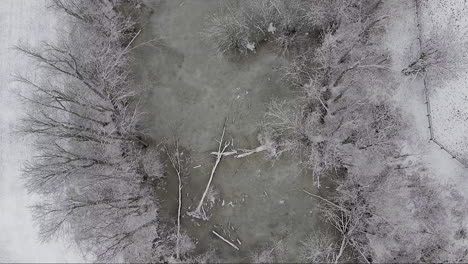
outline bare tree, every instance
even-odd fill
[[[253,251],[253,252],[250,257],[251,262],[254,263],[281,263],[285,262],[285,253],[287,252],[287,248],[285,243],[282,238],[280,240],[272,244],[265,246],[263,246]]]
[[[425,73],[426,71],[430,72],[429,77],[434,80],[440,78],[457,77],[459,73],[466,65],[468,63],[468,59],[466,55],[468,48],[466,43],[467,37],[467,33],[466,29],[457,26],[451,21],[447,24],[434,26],[428,34],[428,36],[421,36],[422,38],[421,43],[422,45],[417,58],[401,71],[406,75]]]
[[[401,122],[398,113],[383,100],[374,100],[368,97],[374,85],[381,86],[374,81],[379,77],[384,77],[390,72],[388,66],[388,57],[380,45],[380,34],[371,34],[382,29],[380,24],[387,16],[378,14],[381,1],[331,1],[330,5],[336,5],[333,22],[334,26],[322,28],[321,44],[317,47],[312,47],[300,55],[293,57],[291,65],[286,70],[286,78],[292,81],[303,93],[295,102],[283,103],[272,102],[267,113],[264,128],[276,144],[286,150],[293,150],[305,159],[305,163],[311,169],[318,186],[320,186],[320,175],[332,171],[336,173],[354,164],[351,158],[355,149],[367,149],[371,151],[391,150]],[[343,10],[349,10],[349,16],[344,15]]]
[[[37,154],[23,171],[29,191],[43,195],[43,201],[33,207],[34,216],[39,224],[41,237],[44,241],[60,235],[71,236],[83,248],[95,255],[98,261],[110,261],[120,254],[132,261],[132,251],[143,245],[152,245],[159,235],[158,203],[154,188],[162,174],[162,168],[157,151],[151,146],[140,121],[142,114],[136,97],[141,91],[132,79],[130,68],[131,62],[130,52],[134,41],[139,34],[136,17],[139,11],[138,1],[101,1],[55,0],[52,6],[70,15],[71,30],[56,44],[44,43],[41,48],[34,48],[24,45],[16,49],[39,63],[41,76],[35,79],[19,75],[15,79],[29,89],[19,94],[29,107],[28,115],[23,121],[21,131],[34,136],[36,140]],[[144,261],[157,261],[150,258]]]
[[[308,237],[302,242],[301,255],[301,260],[305,261],[309,263],[333,263],[337,258],[337,254],[338,250],[337,246],[333,240],[331,234],[325,233],[314,233]]]
[[[308,245],[311,246],[310,250],[315,253],[317,257],[330,259],[333,263],[337,263],[343,260],[346,248],[349,246],[359,253],[359,260],[369,263],[370,256],[367,243],[363,243],[360,238],[361,235],[366,234],[366,229],[367,215],[370,215],[374,212],[369,212],[369,206],[367,203],[365,194],[360,193],[364,190],[358,188],[348,189],[347,184],[353,180],[347,179],[345,184],[341,185],[338,190],[338,194],[330,200],[306,191],[304,192],[320,201],[320,210],[325,221],[333,226],[340,236],[340,240],[339,244],[329,246],[324,248],[321,239],[325,239],[322,237],[316,237],[313,243],[309,241]],[[356,187],[354,184],[352,187]]]
[[[294,35],[298,32],[305,33],[311,31],[304,23],[308,21],[305,17],[306,10],[310,5],[306,2],[297,1],[261,0],[259,1],[240,1],[237,6],[231,5],[226,6],[219,12],[210,17],[203,35],[209,43],[215,47],[215,50],[218,55],[225,55],[232,52],[236,53],[245,54],[256,52],[256,48],[264,41],[273,40],[281,46],[283,51],[287,45],[285,41],[293,38],[284,38],[284,35]]]
[[[177,191],[178,195],[177,202],[178,200],[177,219],[176,246],[175,245],[176,256],[176,260],[181,260],[180,251],[181,227],[182,194],[183,182],[183,178],[188,176],[188,169],[187,167],[188,163],[187,154],[184,155],[184,153],[181,149],[178,138],[174,138],[173,142],[169,144],[164,144],[164,149],[169,159],[170,164],[175,171],[177,176],[178,185],[178,189]]]

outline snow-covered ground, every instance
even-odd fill
[[[78,262],[83,261],[71,247],[59,242],[41,244],[37,238],[37,230],[34,226],[27,206],[31,205],[33,198],[28,195],[22,185],[20,169],[22,165],[31,155],[30,139],[15,134],[15,127],[24,111],[14,91],[15,85],[12,81],[11,75],[18,72],[31,74],[34,66],[11,48],[21,42],[27,42],[36,46],[40,41],[54,39],[56,20],[53,13],[46,9],[46,0],[0,0],[0,7],[0,262]]]
[[[461,67],[447,70],[445,66],[442,68],[437,67],[427,72],[427,85],[429,92],[434,133],[434,137],[468,166],[468,85],[468,59],[466,59],[466,54],[457,54],[456,61],[460,60]],[[467,51],[459,46],[465,45],[468,25],[468,5],[466,1],[456,0],[430,0],[425,2],[421,7],[423,41],[427,42],[435,34],[437,38],[446,37],[445,48],[450,49],[452,53],[464,53]],[[450,63],[449,67],[453,67],[458,63]],[[449,34],[445,35],[446,30]],[[439,75],[442,71],[443,75]]]
[[[447,82],[442,86],[430,86],[430,99],[432,108],[431,109],[433,120],[434,135],[436,139],[444,145],[458,157],[468,166],[468,89],[466,86],[466,80],[456,80]]]
[[[396,78],[399,78],[400,87],[396,89],[395,104],[401,108],[410,127],[406,142],[407,146],[406,153],[416,156],[438,181],[442,184],[452,184],[456,182],[459,187],[468,185],[468,180],[464,175],[468,174],[464,167],[434,143],[429,141],[430,137],[429,133],[423,79],[418,77],[412,76],[405,77],[401,74]],[[453,76],[446,76],[447,80],[431,78],[428,82],[430,93],[434,131],[437,139],[455,152],[468,154],[468,106],[465,102],[468,95],[468,87],[462,84],[466,78],[464,72],[458,74],[460,80],[454,80]],[[387,3],[396,6],[396,14],[391,17],[388,30],[387,43],[391,51],[394,64],[393,68],[397,73],[417,59],[419,53],[418,30],[418,20],[416,16],[416,1],[394,0]],[[447,25],[447,21],[454,20],[455,27],[461,30],[464,25],[468,25],[467,20],[461,14],[466,14],[467,10],[463,1],[451,0],[452,5],[448,5],[445,1],[433,0],[429,1],[420,1],[427,4],[421,6],[420,19],[424,34],[428,34],[431,29],[439,28],[443,25]]]

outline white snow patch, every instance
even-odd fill
[[[273,23],[270,22],[267,30],[268,32],[274,34],[276,30],[276,27],[274,27]]]
[[[251,42],[249,42],[248,44],[247,42],[246,48],[253,52],[255,52],[255,43]]]

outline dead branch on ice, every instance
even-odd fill
[[[345,211],[347,210],[342,207],[322,197],[318,195],[313,194],[305,190],[302,191],[312,197],[319,199],[326,202],[331,205],[341,210]]]
[[[242,158],[258,152],[260,152],[268,150],[268,147],[266,145],[262,145],[252,150],[240,150],[245,152],[241,154],[234,156],[237,158]]]
[[[182,175],[184,172],[184,168],[182,164],[183,162],[181,159],[182,154],[180,150],[179,143],[180,142],[175,138],[171,149],[168,145],[164,145],[164,149],[167,155],[172,166],[176,172],[178,179],[178,203],[177,226],[176,249],[176,260],[180,260],[180,229],[181,223],[180,225],[182,203],[182,199],[181,195],[182,189]]]
[[[227,141],[226,143],[224,140],[225,130],[225,126],[224,124],[222,134],[220,139],[217,152],[215,152],[217,157],[214,165],[212,169],[210,177],[204,192],[200,201],[198,205],[194,211],[187,213],[191,216],[196,218],[200,218],[204,220],[207,220],[206,214],[202,211],[202,207],[205,199],[209,191],[212,180],[216,170],[221,160],[224,155],[226,150],[230,145],[231,143]]]
[[[223,237],[215,231],[213,229],[212,233],[216,235],[219,238],[232,247],[237,250],[239,250],[239,248],[234,244],[228,240]]]
[[[238,153],[237,150],[233,150],[235,151],[225,152],[220,155],[225,156],[230,156],[234,155]],[[212,152],[209,154],[214,155],[218,155],[218,152]]]
[[[250,155],[256,153],[264,151],[269,150],[268,146],[264,145],[261,145],[261,146],[254,148],[256,149],[247,150],[243,149],[231,151],[229,152],[225,152],[220,155],[225,156],[231,156],[236,155],[233,157],[238,158],[242,158]],[[219,152],[212,152],[209,154],[214,155],[218,155]],[[241,152],[243,153],[239,154],[237,154]]]

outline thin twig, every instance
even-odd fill
[[[303,190],[303,192],[315,198],[317,198],[328,203],[333,206],[343,211],[349,211],[340,206],[322,197],[311,193],[305,190]]]

